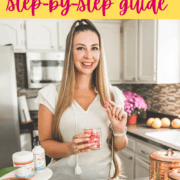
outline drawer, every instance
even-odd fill
[[[149,156],[151,152],[158,151],[158,149],[152,147],[141,143],[139,142],[137,142],[136,147],[136,153],[143,157],[146,157],[144,158],[149,159]]]
[[[127,135],[128,139],[128,145],[125,147],[130,150],[135,151],[135,140],[128,136]]]

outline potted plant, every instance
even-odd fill
[[[147,109],[147,105],[143,98],[139,95],[135,93],[129,92],[125,92],[123,93],[126,99],[125,102],[124,109],[127,113],[128,117],[128,124],[136,124],[137,120],[137,114],[139,114],[146,110]]]

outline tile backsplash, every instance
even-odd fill
[[[134,92],[142,96],[143,98],[148,99],[148,110],[154,112],[175,116],[179,116],[180,114],[180,84],[157,84],[159,85],[153,84],[122,84],[118,85],[117,86],[123,91],[129,91]]]
[[[119,87],[123,92],[128,91],[135,92],[143,97],[143,98],[148,99],[148,110],[154,112],[166,114],[176,116],[180,115],[180,84],[165,84],[161,85],[151,84],[121,84],[115,86]],[[16,69],[17,87],[24,88],[28,88],[27,77],[26,58],[26,54],[24,53],[15,53],[15,63]]]

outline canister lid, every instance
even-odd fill
[[[173,179],[174,180],[179,180],[180,178],[180,168],[176,169],[173,170],[173,171],[169,173],[169,178]]]
[[[176,151],[172,151],[172,149],[168,149],[166,152],[166,150],[162,150],[153,152],[150,154],[150,158],[156,160],[166,162],[179,162],[180,164],[180,152]]]
[[[29,151],[22,151],[14,153],[12,157],[14,162],[25,162],[33,160],[33,153]]]

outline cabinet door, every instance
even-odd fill
[[[58,49],[61,50],[65,50],[66,44],[66,39],[71,27],[73,24],[75,20],[69,19],[65,20],[62,20],[58,22],[58,29],[59,41],[59,45]]]
[[[8,20],[4,19],[3,21],[1,18],[0,23],[0,45],[11,44],[13,44],[13,48],[16,50],[20,50],[25,48],[25,47],[24,38],[25,40],[24,33],[24,24],[23,20]]]
[[[134,179],[134,164],[135,162],[134,153],[130,151],[126,150],[123,150],[119,152],[116,154],[120,157],[122,165],[122,168],[125,176],[127,176],[127,179]]]
[[[57,50],[57,23],[56,21],[44,20],[27,20],[26,23],[26,27],[27,45],[27,49],[31,49],[35,50],[38,49],[45,50]]]
[[[94,22],[94,23],[101,35],[103,43],[104,52],[107,65],[108,76],[111,83],[119,83],[121,80],[120,73],[121,69],[120,64],[121,66],[120,48],[120,21],[114,22],[106,22],[104,19],[104,22]]]
[[[149,177],[149,171],[150,167],[149,163],[141,159],[137,156],[136,155],[135,166],[135,178],[142,178]]]
[[[139,20],[139,57],[138,80],[142,81],[151,82],[155,82],[156,80],[156,72],[155,74],[156,68],[156,47],[157,27],[157,21],[155,20]]]
[[[127,20],[129,21],[125,21],[123,25],[123,46],[124,44],[123,51],[123,81],[136,81],[137,79],[137,71],[138,53],[138,20]]]

